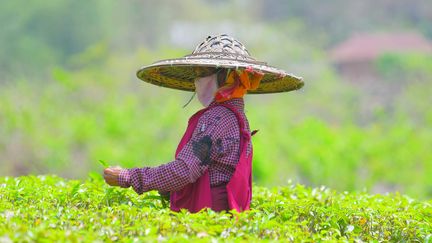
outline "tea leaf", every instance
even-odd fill
[[[110,167],[109,166],[109,164],[103,160],[99,160],[99,163],[106,168]]]

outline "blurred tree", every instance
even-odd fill
[[[3,77],[10,75],[16,76],[20,75],[33,76],[47,70],[47,66],[64,63],[67,58],[71,55],[82,51],[88,46],[94,43],[109,37],[108,32],[110,25],[109,17],[114,6],[113,1],[106,1],[98,0],[92,1],[74,0],[44,1],[42,5],[40,2],[18,0],[16,1],[2,1],[0,4],[0,18],[1,26],[0,45],[5,48],[0,48],[0,67]]]
[[[432,32],[430,23],[432,20],[432,2],[428,0],[415,0],[411,1],[397,0],[390,0],[376,1],[372,0],[356,1],[350,1],[336,0],[321,2],[310,0],[292,0],[288,1],[280,0],[267,0],[262,6],[262,12],[261,16],[265,19],[272,21],[278,21],[293,17],[301,19],[309,30],[312,36],[318,33],[325,32],[332,37],[328,39],[327,45],[333,44],[341,40],[353,32],[360,32],[384,29],[413,28],[419,29],[430,36]]]

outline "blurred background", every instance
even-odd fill
[[[284,185],[291,181],[312,186],[324,185],[342,191],[367,191],[373,193],[400,192],[419,198],[432,198],[432,95],[432,2],[428,0],[378,0],[349,1],[337,0],[321,1],[299,0],[185,0],[181,1],[153,0],[143,1],[85,0],[56,0],[34,1],[0,1],[0,176],[16,176],[30,174],[56,174],[68,178],[86,178],[91,171],[100,173],[103,169],[98,160],[127,167],[152,166],[171,161],[188,119],[200,106],[196,98],[187,108],[181,108],[190,97],[191,93],[157,87],[138,80],[134,74],[139,67],[161,59],[180,57],[190,52],[210,34],[227,33],[244,43],[253,57],[303,77],[306,85],[301,90],[288,93],[246,96],[246,111],[252,129],[260,129],[254,139],[254,183],[265,186]]]

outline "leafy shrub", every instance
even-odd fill
[[[107,186],[98,174],[93,174],[85,181],[67,180],[54,176],[44,176],[6,177],[0,178],[0,241],[93,241],[97,240],[108,241],[124,240],[129,241],[155,240],[162,241],[186,241],[199,239],[207,241],[211,239],[233,241],[243,240],[252,241],[262,240],[313,241],[329,240],[346,241],[419,241],[430,242],[432,229],[432,201],[421,202],[400,194],[372,195],[365,193],[338,193],[325,187],[312,188],[291,184],[285,187],[277,187],[270,189],[255,186],[251,210],[240,214],[216,213],[210,210],[194,214],[186,212],[173,213],[159,199],[155,192],[149,192],[140,196],[131,191]]]

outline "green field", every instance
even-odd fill
[[[141,197],[130,189],[122,189],[110,187],[104,184],[100,175],[94,173],[85,181],[67,180],[54,176],[29,176],[12,178],[8,177],[0,177],[0,242],[22,242],[34,241],[39,242],[62,241],[76,242],[113,241],[121,240],[128,242],[146,240],[176,242],[187,242],[192,239],[208,242],[212,240],[253,242],[258,240],[311,241],[327,241],[331,240],[341,242],[365,241],[414,242],[432,242],[432,201],[419,201],[400,194],[376,195],[365,193],[339,193],[325,187],[312,188],[292,184],[282,187],[267,188],[255,186],[252,204],[252,210],[239,214],[216,213],[212,211],[205,211],[195,214],[171,212],[161,201],[155,192],[144,193]]]
[[[0,165],[0,242],[105,241],[203,241],[244,241],[279,240],[315,242],[328,241],[363,242],[432,242],[432,151],[432,55],[426,51],[384,51],[367,61],[366,69],[347,75],[332,58],[331,50],[352,37],[382,34],[405,38],[417,37],[432,44],[431,1],[329,1],[275,0],[267,1],[189,0],[183,1],[45,0],[43,5],[36,1],[0,1]],[[154,191],[138,197],[133,191],[107,187],[99,176],[106,165],[128,168],[160,165],[173,160],[176,147],[186,127],[188,118],[202,107],[196,99],[184,108],[192,93],[162,88],[140,81],[136,76],[136,70],[157,60],[187,56],[207,35],[228,33],[243,43],[254,58],[304,78],[305,85],[301,90],[285,93],[245,96],[245,111],[251,128],[260,130],[252,139],[254,148],[253,167],[254,194],[251,211],[236,215],[203,212],[195,215],[170,212]],[[419,44],[406,44],[404,50]]]

